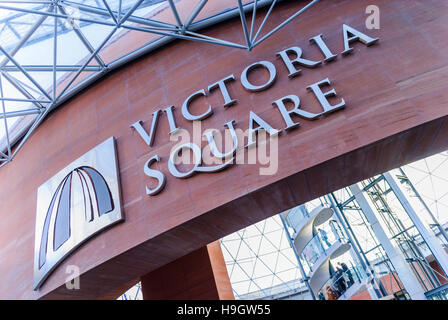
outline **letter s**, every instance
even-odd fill
[[[158,180],[158,184],[155,188],[151,189],[146,186],[146,194],[152,196],[157,194],[163,190],[165,186],[166,182],[166,179],[164,174],[158,170],[150,169],[150,166],[155,162],[159,162],[161,158],[157,155],[156,155],[152,157],[145,163],[144,168],[144,173],[148,176],[154,178]]]

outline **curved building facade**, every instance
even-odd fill
[[[381,14],[379,29],[368,25],[366,11],[370,1],[198,1],[134,1],[123,13],[112,7],[95,9],[89,4],[78,4],[80,23],[93,23],[97,14],[105,18],[95,20],[112,31],[73,65],[63,65],[63,59],[32,65],[21,61],[12,47],[0,42],[6,64],[0,65],[3,80],[26,98],[2,97],[5,132],[0,173],[0,200],[3,216],[0,226],[0,271],[6,280],[0,282],[0,297],[14,299],[68,298],[95,299],[116,298],[140,280],[144,298],[201,298],[232,299],[233,295],[221,250],[216,240],[249,225],[369,177],[448,149],[448,94],[447,5],[444,0],[420,1],[416,0],[376,1]],[[300,254],[316,236],[311,229],[330,218],[318,211],[296,230],[295,244]],[[53,7],[7,9],[45,17],[56,24],[68,17],[61,9]],[[316,263],[323,266],[341,250],[351,250],[351,240],[335,231],[338,236],[329,248],[329,258],[317,257]],[[319,266],[311,267],[310,284],[316,296],[330,276],[328,272],[319,279]],[[50,67],[55,76],[49,83],[41,83],[36,72]],[[5,105],[22,99],[34,106],[8,112]],[[68,288],[66,282],[80,275],[80,288]],[[51,37],[46,40],[60,50],[68,49]],[[138,9],[142,5],[155,6],[150,13]],[[34,87],[34,94],[26,96],[25,87]],[[19,115],[20,119],[8,126],[9,118]],[[39,273],[52,258],[48,271]]]

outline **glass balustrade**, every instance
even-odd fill
[[[438,288],[425,293],[426,297],[427,295],[428,300],[448,300],[448,284],[444,284]]]
[[[353,265],[345,271],[336,272],[320,289],[317,294],[317,298],[321,300],[336,300],[340,298],[349,288],[367,278],[367,275],[363,268],[359,265],[353,266]]]
[[[301,223],[309,218],[309,214],[308,212],[303,205],[292,208],[289,212],[286,217],[286,220],[289,226],[293,228],[296,233],[298,231],[298,227]]]
[[[312,272],[315,264],[318,259],[327,252],[330,247],[337,242],[346,239],[341,230],[337,227],[332,224],[331,231],[327,232],[328,231],[321,230],[308,242],[302,251],[300,255],[300,259],[302,264],[305,272],[308,276]]]

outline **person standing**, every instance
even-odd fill
[[[335,273],[335,283],[340,296],[341,295],[346,291],[346,284],[343,275],[343,270],[338,266]]]
[[[354,284],[354,281],[353,276],[350,270],[347,265],[343,262],[339,262],[338,265],[342,268],[343,272],[347,275],[349,282],[348,287]]]
[[[325,230],[319,228],[318,231],[321,238],[327,246],[328,248],[331,247],[331,244],[329,243],[328,236]]]

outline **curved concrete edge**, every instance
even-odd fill
[[[350,250],[351,246],[350,243],[345,242],[341,241],[337,241],[320,257],[318,259],[314,265],[310,274],[308,275],[309,279],[309,283],[312,290],[315,295],[329,279],[330,276],[329,263],[332,258],[334,253],[338,251],[340,248],[344,248],[346,253],[346,245],[348,245]]]
[[[360,281],[361,282],[356,282],[345,291],[338,299],[339,300],[348,300],[355,295],[362,291],[367,289],[368,288],[369,278],[367,278]]]
[[[298,253],[301,253],[308,243],[315,235],[313,235],[313,226],[317,226],[322,224],[328,220],[332,217],[334,213],[333,209],[327,207],[321,206],[312,210],[309,214],[309,218],[304,220],[298,226],[296,231],[293,236],[295,246]],[[316,220],[319,222],[316,225]]]

